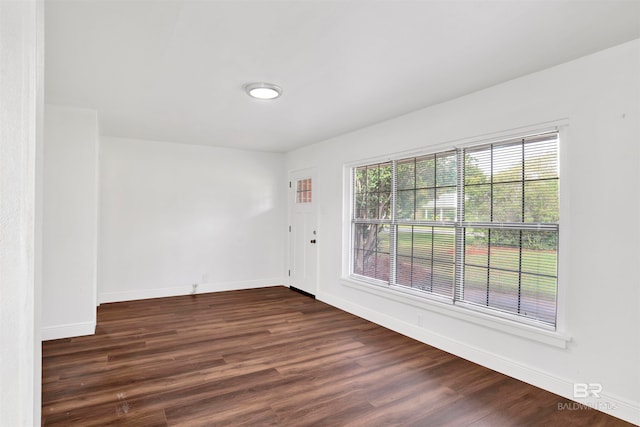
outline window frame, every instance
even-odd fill
[[[449,314],[455,317],[481,319],[475,322],[510,332],[519,331],[527,331],[527,336],[532,330],[539,340],[560,347],[564,347],[568,339],[564,334],[565,298],[564,280],[560,269],[556,269],[556,286],[555,325],[488,307],[476,306],[463,301],[415,290],[387,281],[373,280],[367,277],[352,274],[353,268],[352,244],[353,206],[353,172],[355,168],[376,163],[393,162],[395,168],[396,161],[403,161],[413,157],[427,156],[454,150],[458,153],[463,153],[467,149],[476,149],[484,145],[504,143],[509,140],[515,140],[552,132],[557,133],[558,171],[558,180],[561,174],[560,153],[567,137],[568,120],[559,120],[548,126],[523,128],[510,131],[443,144],[433,145],[424,149],[412,150],[344,164],[344,201],[345,227],[343,253],[343,284],[361,289],[381,290],[390,296],[400,297],[404,302],[433,310],[435,304],[439,311],[444,308],[444,314]],[[542,228],[555,229],[557,240],[556,249],[557,265],[561,264],[563,248],[564,232],[560,233],[560,221],[554,224],[546,225]],[[560,218],[566,217],[563,213],[563,194],[568,187],[563,177],[563,182],[558,191],[559,204],[558,211]],[[456,233],[475,223],[462,221],[456,216],[455,227]],[[456,256],[453,269],[464,268],[464,257],[460,263],[456,248]],[[457,273],[454,288],[454,297],[459,289]],[[458,164],[464,155],[457,154]],[[458,171],[458,181],[462,176]],[[396,226],[404,222],[396,222]]]

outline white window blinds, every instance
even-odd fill
[[[463,242],[459,257],[463,268],[456,289],[456,300],[513,314],[555,325],[556,311],[559,202],[558,135],[554,132],[515,140],[501,142],[463,150],[464,165],[461,182],[465,202],[460,212],[462,219],[458,232]]]

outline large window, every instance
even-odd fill
[[[556,312],[558,228],[559,214],[558,191],[558,133],[552,132],[478,146],[352,168],[352,276],[376,284],[414,290],[417,294],[444,299],[459,305],[555,326]]]

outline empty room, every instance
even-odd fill
[[[0,426],[307,426],[640,426],[640,142],[640,1],[385,1],[23,0],[0,3]]]

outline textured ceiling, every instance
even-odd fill
[[[312,143],[456,97],[640,37],[640,1],[186,1],[137,1],[49,0],[45,6],[45,102],[98,110],[101,135],[283,152]],[[283,96],[275,101],[251,100],[242,90],[244,83],[267,80],[284,88]]]

